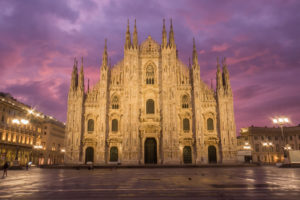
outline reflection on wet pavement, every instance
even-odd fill
[[[114,169],[77,170],[65,169],[44,169],[34,168],[28,171],[8,171],[8,176],[4,179],[0,179],[0,198],[5,199],[109,199],[207,199],[298,199],[300,195],[300,169],[285,169],[273,167],[250,167],[248,168],[152,168],[147,169],[143,168],[129,169],[124,168]]]

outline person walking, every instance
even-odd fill
[[[7,170],[9,166],[9,163],[7,162],[6,161],[3,167],[3,179],[6,174],[7,177]]]

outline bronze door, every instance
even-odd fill
[[[191,147],[189,146],[185,146],[183,150],[183,160],[185,164],[187,164],[192,163],[192,156]]]
[[[93,162],[94,160],[94,149],[92,147],[88,147],[86,150],[86,158],[85,156],[86,160],[85,158],[86,163],[89,162]]]
[[[216,148],[213,146],[209,146],[208,149],[208,155],[209,163],[217,163],[217,161]]]
[[[156,140],[153,138],[147,138],[145,142],[144,148],[145,164],[156,164],[157,162],[157,147]]]
[[[118,151],[117,147],[111,147],[110,152],[110,162],[117,162],[118,160]]]

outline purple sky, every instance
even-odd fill
[[[11,93],[17,99],[65,122],[67,106],[67,97],[74,57],[84,57],[86,81],[88,77],[92,85],[96,83],[99,77],[99,69],[104,43],[104,37],[108,39],[108,52],[114,65],[122,58],[127,19],[131,20],[131,32],[133,32],[133,20],[137,19],[138,36],[141,43],[149,34],[157,41],[161,43],[162,19],[166,18],[167,31],[169,27],[169,19],[172,18],[176,42],[180,58],[187,64],[192,52],[192,38],[195,36],[201,70],[201,78],[209,85],[211,78],[215,80],[216,64],[216,57],[227,57],[234,98],[235,116],[238,129],[251,125],[260,126],[272,126],[270,118],[276,116],[288,116],[292,120],[291,125],[296,125],[300,123],[300,14],[300,1],[294,0],[253,0],[249,1],[231,0],[218,1],[182,0],[127,1],[89,0],[25,0],[0,0],[0,91]]]

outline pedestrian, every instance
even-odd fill
[[[28,170],[29,166],[28,162],[27,164],[26,162],[26,170]]]
[[[7,177],[7,170],[9,166],[9,163],[7,162],[6,161],[3,167],[3,179],[6,174]]]

